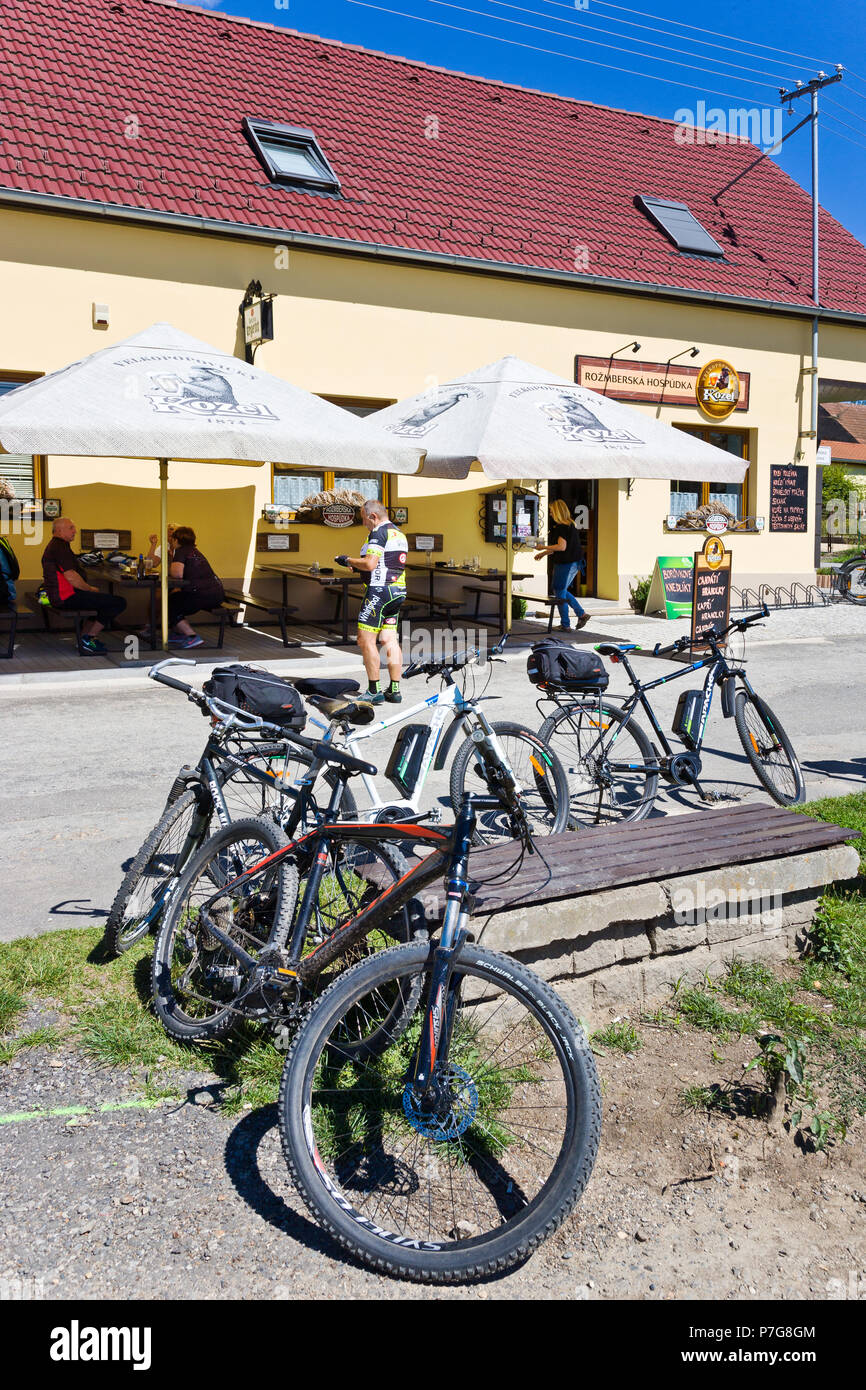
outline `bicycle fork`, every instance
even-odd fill
[[[451,1138],[449,1120],[452,1107],[450,1050],[461,985],[460,977],[455,977],[454,967],[469,934],[468,927],[472,906],[466,875],[469,851],[476,824],[476,810],[499,807],[499,797],[469,796],[463,801],[455,827],[455,839],[446,877],[446,904],[440,941],[434,948],[427,1003],[417,1052],[404,1096],[404,1106],[410,1118],[422,1124],[425,1118],[434,1123],[434,1137]]]

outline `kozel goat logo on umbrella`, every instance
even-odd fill
[[[462,400],[481,396],[481,392],[475,388],[461,385],[460,389],[451,390],[437,399],[421,405],[399,422],[386,426],[396,435],[411,438],[423,437],[431,430],[440,416],[452,409]]]
[[[568,441],[595,445],[640,446],[644,442],[626,429],[609,429],[581,402],[562,390],[554,401],[541,402],[540,407],[554,429]]]
[[[242,403],[237,400],[233,387],[224,375],[209,367],[198,367],[185,374],[172,371],[149,374],[155,386],[146,394],[154,410],[161,413],[184,413],[216,420],[227,418],[233,421],[246,418],[276,418],[268,407],[260,403]]]

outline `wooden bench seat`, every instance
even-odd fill
[[[14,604],[0,607],[0,630],[8,624],[8,634],[5,649],[0,648],[0,659],[11,659],[13,655],[18,622],[18,611]]]
[[[41,617],[44,631],[51,631],[54,623],[62,620],[71,621],[74,628],[78,653],[83,656],[87,654],[82,645],[82,627],[84,623],[101,617],[96,609],[61,610],[39,602],[35,595],[31,593],[24,596],[25,603],[30,610]]]
[[[244,590],[225,590],[225,598],[230,606],[223,610],[228,614],[233,614],[236,618],[241,607],[246,608],[251,607],[266,613],[271,617],[275,617],[280,628],[283,647],[298,647],[302,645],[300,641],[289,638],[287,632],[287,621],[290,615],[298,611],[297,606],[274,603],[273,599],[256,595]],[[222,638],[218,645],[222,646]]]
[[[515,860],[513,843],[469,856],[470,889],[475,896],[475,915],[504,912],[527,903],[538,905],[622,885],[657,881],[663,877],[802,853],[858,838],[858,832],[810,818],[774,805],[752,803],[729,808],[647,819],[618,826],[587,827],[542,839],[545,864],[538,855],[524,859],[519,875],[510,881],[491,882]],[[575,906],[575,926],[579,931],[581,910]]]

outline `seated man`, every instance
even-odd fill
[[[97,617],[87,622],[82,631],[82,649],[89,654],[104,654],[108,649],[97,638],[103,627],[126,609],[126,600],[119,596],[103,593],[86,581],[85,574],[71,548],[71,543],[77,532],[73,522],[66,518],[58,518],[53,524],[51,540],[43,553],[42,560],[44,585],[52,607],[61,612],[73,610],[91,610],[97,612]]]

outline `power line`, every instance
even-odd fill
[[[740,56],[762,59],[763,55],[751,53],[746,50],[733,47],[729,44],[718,44],[704,39],[690,38],[677,34],[669,34],[657,24],[653,25],[640,24],[606,15],[597,16],[585,10],[586,17],[580,22],[585,24],[591,20],[597,18],[627,27],[641,29],[660,34],[680,42],[687,42],[728,52],[733,52]],[[541,2],[573,12],[575,5],[567,5],[558,0],[543,0]],[[678,24],[678,21],[665,19],[659,22]],[[627,11],[631,13],[644,13],[640,11]],[[491,3],[499,3],[499,0],[491,0]],[[595,0],[596,4],[601,0]]]
[[[454,3],[454,0],[427,0],[431,4],[473,15],[477,19],[491,18],[494,22],[520,27],[551,36],[588,44],[621,53],[648,61],[674,66],[702,75],[706,72],[714,76],[735,81],[748,81],[750,86],[761,86],[777,91],[779,85],[770,83],[738,78],[735,74],[712,69],[699,69],[692,63],[683,63],[670,59],[664,59],[632,50],[623,50],[617,45],[606,44],[596,40],[564,34],[525,22],[482,13],[470,7]],[[503,0],[493,0],[494,4]]]
[[[864,133],[857,128],[852,126],[847,122],[835,117],[832,113],[824,112],[823,117],[824,120],[830,120],[834,121],[857,134],[862,136]]]
[[[824,100],[844,111],[845,111],[850,115],[866,124],[866,116],[863,116],[841,103],[832,98],[825,96]]]
[[[378,12],[423,23],[473,37],[477,37],[549,56],[555,56],[627,75],[639,77],[685,88],[694,93],[696,85],[668,77],[629,69],[572,54],[502,37],[433,19],[401,11],[365,0],[346,0],[346,3]],[[743,95],[702,86],[701,90],[710,94],[723,96],[738,102],[743,101]],[[728,73],[721,76],[733,76]]]
[[[852,139],[850,136],[845,135],[840,131],[831,126],[825,124],[824,129],[830,134],[847,141],[847,142],[860,148],[866,151],[866,145],[860,141]],[[836,118],[831,116],[825,115],[824,120],[835,120]]]
[[[592,4],[598,4],[606,8],[616,9],[627,13],[636,14],[646,18],[653,18],[663,23],[671,24],[697,32],[705,32],[701,27],[688,25],[681,22],[664,17],[649,14],[641,10],[636,10],[614,3],[610,0],[592,0]],[[799,58],[811,64],[820,65],[823,61],[810,56],[759,43],[741,36],[728,35],[728,37],[751,46],[763,49],[786,56]],[[554,3],[554,0],[546,0],[546,3]]]
[[[529,10],[519,4],[510,4],[508,0],[489,0],[489,3],[502,6],[503,10],[516,10],[521,14],[537,14],[539,19],[556,19],[557,24],[566,24],[575,29],[585,29],[585,22],[580,19],[561,19],[555,15],[544,14],[544,10]],[[594,33],[605,33],[613,39],[627,38],[632,43],[644,43],[648,49],[666,49],[670,51],[670,44],[658,43],[653,43],[648,39],[634,39],[630,34],[622,35],[615,33],[610,29],[594,29]],[[778,79],[778,72],[771,72],[765,68],[745,68],[739,63],[728,63],[727,68],[737,68],[742,72],[756,72],[760,75]],[[713,63],[714,59],[705,53],[688,53],[684,50],[680,50],[683,57],[696,58],[703,63]],[[630,29],[648,29],[653,33],[663,32],[646,24],[631,24]],[[676,39],[681,43],[694,43],[695,39],[685,39],[677,33],[671,33],[667,38]],[[709,43],[710,49],[721,49],[724,44],[716,43]],[[613,19],[613,24],[628,24],[628,19]],[[560,10],[567,10],[570,6],[559,6]],[[556,3],[556,0],[545,0],[549,4]],[[439,3],[439,0],[430,0],[431,4]],[[734,78],[734,82],[741,82],[742,78]],[[591,43],[591,38],[583,41]],[[735,76],[726,72],[725,76]],[[491,15],[492,20],[497,15]],[[755,57],[756,53],[750,56]]]

